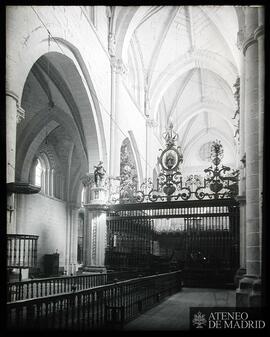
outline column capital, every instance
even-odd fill
[[[245,33],[243,29],[240,29],[237,34],[237,46],[240,51],[243,47],[243,45],[245,41]]]
[[[115,57],[116,47],[115,35],[113,33],[109,33],[108,40],[108,50],[109,54],[111,57]]]
[[[25,118],[25,111],[17,102],[17,112],[16,116],[17,124],[20,123],[21,120]]]
[[[146,120],[146,125],[151,128],[157,127],[158,124],[154,119],[148,118]]]
[[[15,100],[17,109],[16,118],[17,125],[19,123],[20,123],[21,120],[25,118],[25,110],[21,107],[19,103],[19,99],[18,95],[14,92],[10,90],[7,89],[6,92],[6,96],[12,97]]]
[[[85,175],[80,178],[80,181],[81,179],[83,185],[85,186],[83,187],[90,187],[94,186],[94,173],[86,173]]]
[[[127,74],[128,70],[128,69],[124,63],[123,63],[122,59],[117,58],[114,56],[112,57],[111,58],[111,65],[112,69],[115,73],[123,75]]]

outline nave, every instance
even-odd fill
[[[156,312],[156,329],[166,329],[158,313],[172,313],[168,320],[175,329],[187,328],[188,302],[198,306],[203,299],[210,305],[215,295],[229,294],[227,304],[242,308],[260,308],[266,306],[266,255],[267,239],[265,215],[267,206],[264,182],[268,179],[264,140],[267,136],[265,129],[265,6],[182,5],[142,6],[58,6],[6,6],[6,235],[3,240],[6,247],[7,327],[11,330],[88,330],[132,327],[132,320],[141,329],[143,324],[150,328],[145,317]],[[174,313],[178,304],[182,315],[179,322]]]

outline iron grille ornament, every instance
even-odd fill
[[[233,198],[238,195],[238,190],[239,170],[231,170],[230,167],[221,164],[224,154],[223,146],[219,140],[214,141],[211,146],[211,154],[210,156],[211,166],[204,170],[207,176],[203,177],[198,175],[190,175],[184,179],[180,170],[180,166],[183,162],[183,155],[180,146],[175,145],[179,135],[173,129],[172,122],[163,136],[165,143],[165,149],[160,149],[161,153],[158,159],[158,163],[160,167],[160,172],[155,183],[149,178],[142,183],[139,189],[135,189],[133,185],[129,192],[128,197],[124,198],[121,194],[119,198],[110,199],[112,203],[134,203],[155,202],[162,201],[167,202],[181,200],[185,201],[189,200],[218,199]]]
[[[212,145],[211,150],[211,160],[213,165],[203,171],[208,174],[207,175],[202,186],[198,186],[194,193],[197,199],[204,199],[206,198],[211,199],[215,199],[232,198],[238,195],[239,170],[231,170],[231,168],[227,166],[221,165],[221,161],[223,157],[224,152],[223,147],[220,141],[216,140]]]

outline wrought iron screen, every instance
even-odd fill
[[[235,200],[231,199],[215,200],[180,201],[167,203],[159,202],[151,204],[150,203],[117,205],[111,207],[107,217],[107,241],[106,262],[108,269],[139,270],[151,270],[155,272],[183,269],[188,285],[195,281],[193,276],[199,273],[201,282],[203,276],[217,283],[219,278],[221,283],[232,283],[234,275],[239,265],[239,205]]]
[[[106,264],[109,269],[134,269],[139,270],[150,269],[154,271],[166,271],[182,268],[188,284],[200,285],[196,279],[202,282],[203,276],[207,280],[212,279],[214,284],[223,283],[232,283],[234,274],[239,266],[239,206],[235,198],[238,193],[238,180],[239,172],[221,164],[223,156],[223,147],[219,141],[212,142],[211,151],[211,166],[204,170],[207,175],[203,178],[193,175],[184,179],[180,171],[180,165],[183,161],[183,157],[180,147],[176,145],[178,135],[173,131],[173,127],[171,124],[164,136],[167,145],[159,157],[160,171],[155,185],[149,179],[142,184],[139,190],[129,187],[128,194],[121,190],[126,187],[120,185],[120,191],[117,197],[111,199],[107,214],[107,239]]]
[[[127,177],[126,171],[122,170],[121,176],[114,179],[111,178],[109,183],[110,189],[109,204],[122,203],[142,203],[149,202],[187,200],[219,199],[232,198],[238,194],[238,190],[239,170],[234,170],[229,167],[222,164],[224,152],[221,142],[217,140],[212,143],[210,156],[211,166],[205,169],[206,177],[200,177],[197,175],[191,175],[184,178],[180,170],[180,166],[183,162],[183,157],[180,146],[175,145],[179,136],[173,130],[172,123],[164,136],[166,147],[162,151],[158,159],[160,167],[160,172],[155,183],[149,178],[142,183],[139,189],[137,189],[137,176],[135,177],[136,183],[127,183],[127,181],[133,181],[130,175]],[[116,180],[121,184],[115,184]]]

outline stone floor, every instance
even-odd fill
[[[132,331],[133,330],[141,330],[156,331],[163,330],[170,331],[189,330],[189,307],[235,307],[235,290],[211,289],[183,288],[182,291],[170,297],[157,306],[142,314],[141,316],[125,325],[124,330]]]

